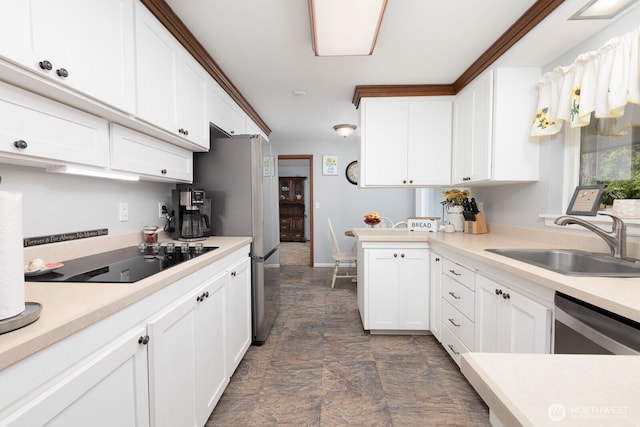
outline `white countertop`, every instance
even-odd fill
[[[576,355],[497,354],[489,353],[463,353],[461,368],[462,372],[501,422],[506,426],[574,426],[578,427],[599,426],[640,426],[640,356]]]
[[[130,305],[215,261],[220,259],[251,243],[251,237],[211,237],[204,241],[204,246],[219,246],[217,250],[205,253],[193,259],[134,283],[118,284],[53,282],[25,282],[25,298],[27,302],[38,302],[43,306],[40,318],[35,322],[20,329],[0,335],[0,370]],[[130,235],[120,235],[47,245],[25,249],[25,261],[41,256],[47,262],[64,260],[110,250],[120,247],[135,246],[140,240],[138,232]]]

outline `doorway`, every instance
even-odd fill
[[[314,265],[314,248],[313,187],[313,155],[293,154],[295,155],[278,155],[278,175],[281,182],[279,186],[279,192],[281,243],[280,260],[281,265]],[[296,232],[290,233],[293,223],[296,228]],[[302,238],[299,233],[299,227],[303,227]],[[294,191],[293,185],[302,186]],[[284,184],[288,180],[292,182],[290,186]],[[302,216],[297,212],[302,207]],[[298,189],[302,188],[302,195]],[[291,196],[286,195],[289,190]],[[284,189],[290,187],[288,191]]]

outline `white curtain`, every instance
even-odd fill
[[[597,126],[599,132],[604,135],[620,135],[633,126],[640,126],[640,28],[611,40],[598,50],[580,55],[573,64],[557,68],[543,75],[538,83],[539,99],[530,135],[536,137],[557,134],[565,121],[573,128],[587,126],[590,122],[592,112],[598,121]]]

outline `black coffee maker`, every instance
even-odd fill
[[[177,207],[176,221],[172,239],[189,241],[202,240],[211,235],[210,222],[210,218],[211,200],[207,199],[204,191],[190,188],[180,190],[172,190],[173,207]],[[208,208],[209,212],[205,212]]]

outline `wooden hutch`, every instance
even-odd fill
[[[290,241],[305,242],[305,183],[306,177],[279,177],[279,195],[280,241]]]

